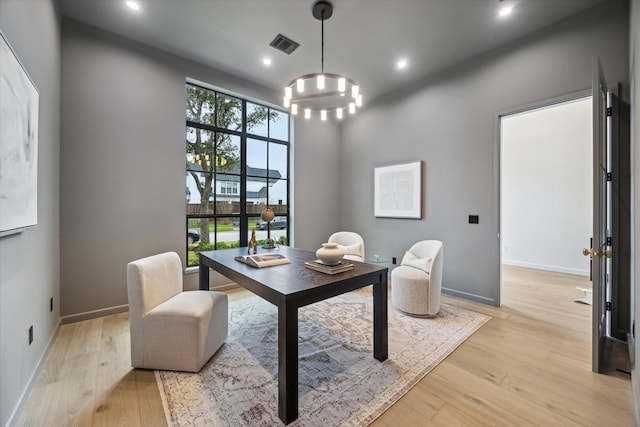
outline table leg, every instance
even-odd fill
[[[283,305],[278,307],[278,395],[279,417],[286,425],[298,418],[298,324],[297,307],[288,307],[285,302]]]
[[[380,282],[373,285],[373,295],[374,311],[373,315],[374,331],[374,345],[373,354],[376,359],[380,361],[385,361],[388,357],[388,325],[387,302],[387,274],[380,274]]]
[[[200,260],[199,267],[199,289],[202,290],[209,290],[209,267],[205,265]]]

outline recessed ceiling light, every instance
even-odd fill
[[[140,9],[140,4],[135,1],[131,0],[127,0],[126,3],[127,6],[131,9],[135,11],[139,11]]]
[[[407,60],[405,59],[401,59],[396,62],[396,67],[398,70],[402,70],[406,68],[408,64]]]
[[[505,17],[512,13],[513,8],[510,6],[503,6],[499,11],[499,16],[501,17]]]
[[[262,59],[264,60],[262,61],[265,66],[270,66],[272,63],[271,59],[266,57]]]

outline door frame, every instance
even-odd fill
[[[629,117],[628,106],[621,99],[622,87],[621,83],[608,84],[609,100],[613,113],[610,119],[610,131],[611,143],[610,160],[612,179],[610,187],[612,225],[611,230],[613,238],[611,248],[613,255],[612,259],[611,296],[611,310],[609,314],[609,332],[610,336],[621,341],[627,341],[627,334],[630,328],[630,306],[628,302],[630,298],[630,265],[631,261],[630,250],[631,246],[630,221],[630,213],[624,209],[630,199],[630,170],[631,162],[624,163],[624,159],[630,159],[630,143],[628,131],[625,132],[625,117]],[[623,304],[627,304],[626,311]]]
[[[502,304],[502,288],[503,284],[502,271],[502,263],[503,265],[501,236],[502,230],[502,201],[501,196],[502,192],[501,183],[501,173],[502,167],[501,150],[503,142],[501,139],[501,120],[506,116],[517,114],[572,101],[592,96],[592,89],[586,89],[581,91],[571,93],[527,104],[507,110],[502,111],[497,114],[494,125],[494,133],[495,137],[494,150],[494,161],[496,166],[494,169],[494,186],[497,190],[495,194],[494,206],[497,206],[497,222],[498,254],[498,280],[497,305],[499,308]]]
[[[624,316],[624,296],[629,294],[628,284],[623,290],[625,278],[623,274],[625,266],[629,265],[631,259],[625,259],[630,255],[624,250],[629,248],[629,241],[622,242],[621,231],[621,223],[624,213],[620,211],[625,196],[621,193],[629,189],[623,185],[622,181],[624,172],[620,164],[620,153],[623,135],[621,130],[623,109],[625,105],[621,100],[621,84],[617,82],[606,85],[608,94],[607,99],[613,109],[613,114],[610,120],[609,135],[611,139],[611,148],[609,154],[611,158],[610,166],[613,177],[613,187],[610,192],[611,214],[611,227],[610,231],[613,237],[610,284],[610,293],[611,311],[606,312],[607,322],[607,335],[622,341],[626,340],[626,332],[623,325],[617,316]],[[502,288],[503,284],[502,269],[502,243],[500,237],[502,230],[502,207],[500,177],[501,169],[501,149],[502,145],[501,134],[501,121],[503,117],[542,108],[591,96],[593,102],[593,88],[587,89],[527,104],[507,110],[502,111],[497,114],[494,124],[494,162],[495,166],[494,171],[494,206],[497,206],[497,220],[498,256],[497,275],[499,280],[496,301],[499,308],[502,304]]]

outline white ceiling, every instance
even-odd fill
[[[390,91],[428,77],[457,64],[594,6],[604,0],[331,0],[334,7],[333,16],[325,22],[324,71],[346,75],[359,83],[366,102]],[[125,6],[125,0],[61,0],[61,14],[278,90],[296,76],[321,71],[321,22],[312,17],[311,10],[315,0],[138,0],[142,9],[135,13]],[[300,43],[300,47],[289,56],[268,45],[278,32]],[[513,5],[513,12],[507,18],[498,18],[498,8],[506,4]],[[404,56],[410,65],[402,72],[395,70],[395,61]],[[264,56],[272,59],[272,65],[266,68],[262,63]]]

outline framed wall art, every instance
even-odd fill
[[[0,111],[2,119],[0,123],[0,237],[19,232],[26,228],[37,225],[38,123],[39,92],[2,32],[0,33]]]
[[[406,218],[419,219],[422,217],[422,161],[379,167],[375,168],[374,175],[374,217]]]

